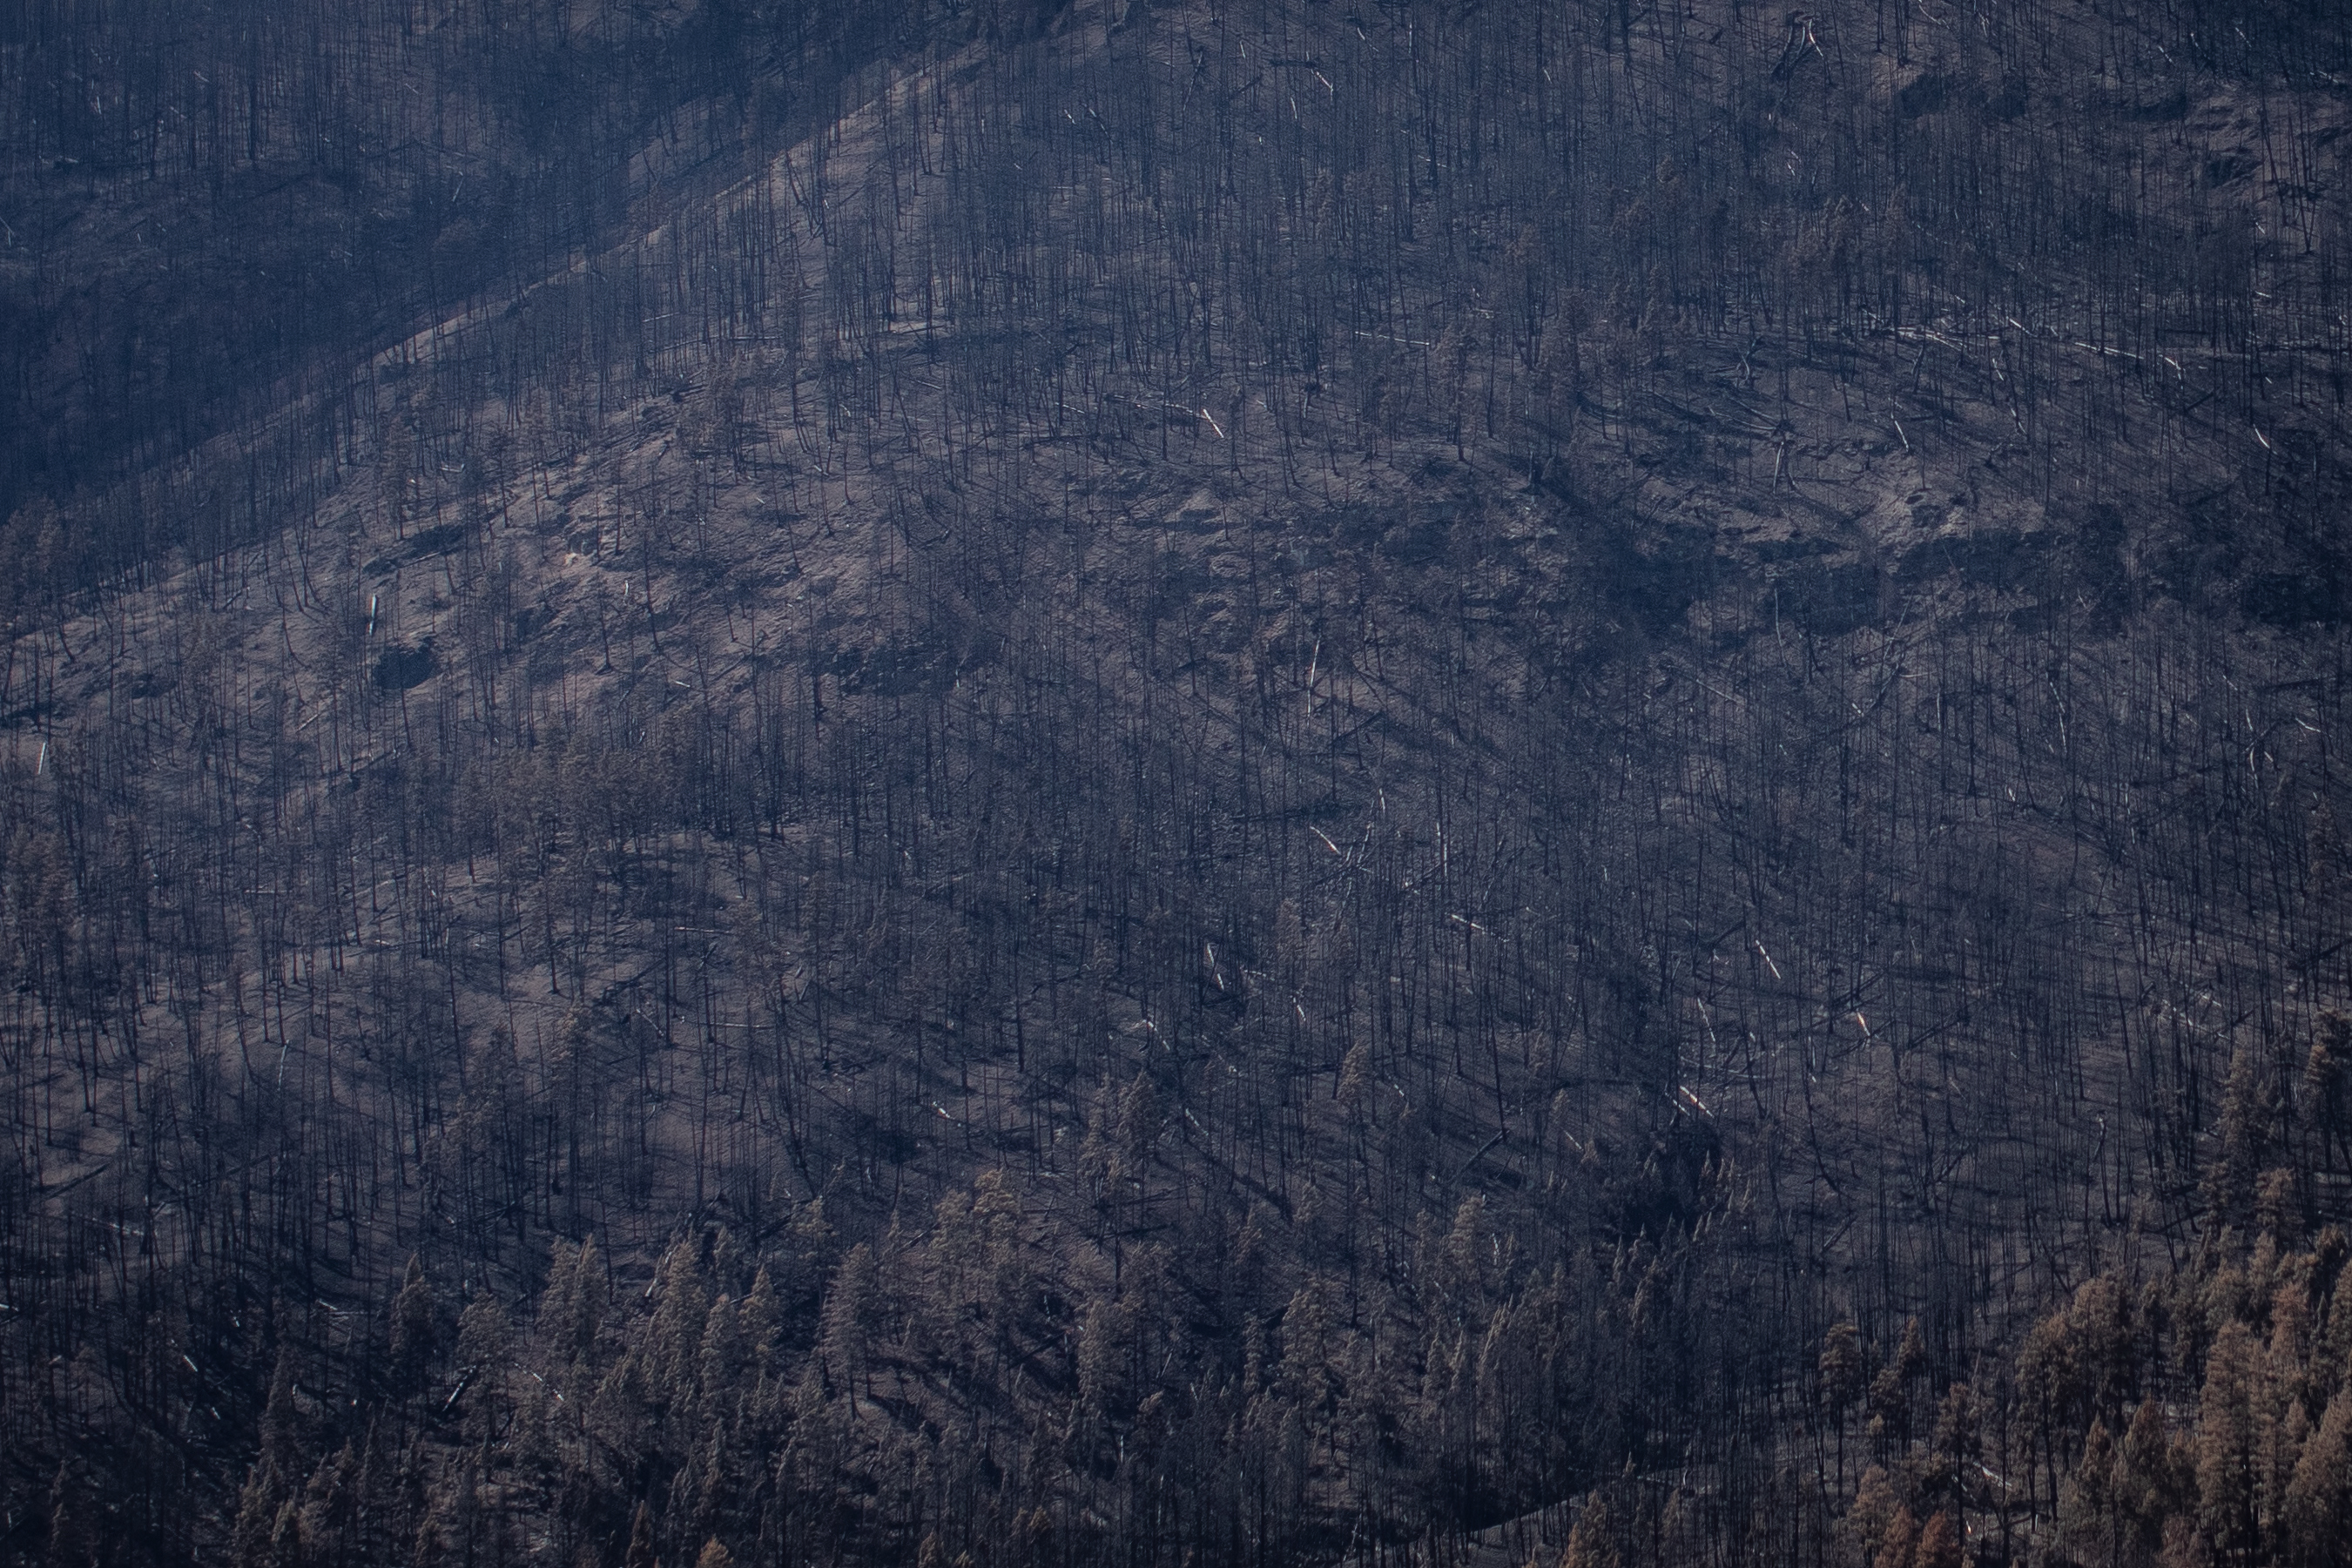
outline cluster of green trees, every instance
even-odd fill
[[[2304,1249],[2291,1170],[2263,1176],[2252,1245],[2217,1206],[2196,1253],[2170,1265],[2145,1236],[2012,1343],[1989,1347],[1939,1394],[1916,1318],[1892,1346],[1869,1346],[1852,1321],[1832,1325],[1796,1408],[1812,1454],[1783,1453],[1778,1474],[1681,1466],[1671,1481],[1601,1463],[1681,1416],[1670,1365],[1706,1342],[1702,1249],[1685,1242],[1534,1267],[1472,1197],[1444,1231],[1424,1224],[1403,1293],[1310,1271],[1285,1301],[1246,1286],[1267,1239],[1253,1216],[1228,1248],[1242,1282],[1209,1300],[1163,1242],[1132,1247],[1114,1278],[1054,1262],[1089,1254],[1000,1170],[942,1199],[929,1225],[845,1248],[814,1201],[770,1252],[751,1255],[722,1228],[686,1236],[663,1254],[645,1291],[619,1291],[596,1246],[560,1243],[524,1325],[488,1290],[454,1312],[414,1261],[381,1319],[382,1396],[355,1417],[281,1350],[235,1521],[234,1561],[289,1568],[348,1560],[509,1562],[628,1542],[627,1560],[1055,1563],[1161,1556],[1244,1561],[1329,1552],[1334,1514],[1376,1543],[1477,1499],[1559,1504],[1558,1478],[1580,1470],[1596,1484],[1490,1542],[1575,1567],[1711,1561],[1743,1500],[1751,1544],[1798,1560],[1906,1568],[2022,1559],[2095,1565],[2326,1564],[2352,1525],[2352,1282],[2342,1230],[2329,1226]],[[1097,1182],[1160,1166],[1148,1113],[1139,1142],[1096,1139],[1085,1169]],[[55,1532],[80,1530],[83,1507],[61,1480]]]
[[[1921,1357],[1915,1332],[1867,1382],[1852,1324],[1832,1329],[1819,1362],[1823,1397],[1842,1446],[1853,1420],[1863,1420],[1874,1458],[1838,1530],[1852,1560],[1867,1565],[1960,1561],[1932,1541],[1939,1520],[1951,1538],[1999,1536],[2000,1558],[2029,1554],[2012,1534],[2016,1509],[2055,1524],[2031,1547],[2043,1560],[2084,1565],[2322,1564],[2337,1559],[2352,1522],[2352,1285],[2344,1231],[2331,1224],[2305,1241],[2308,1206],[2295,1166],[2253,1173],[2276,1103],[2253,1057],[2235,1062],[2218,1133],[2223,1148],[2208,1172],[2203,1232],[2183,1257],[2126,1243],[2125,1257],[2079,1284],[2069,1300],[2021,1334],[1992,1366],[2007,1396],[1989,1399],[1986,1387],[1954,1382],[1928,1426],[1905,1399],[1901,1374]],[[2332,1014],[2311,1056],[2305,1091],[2332,1089],[2347,1036],[2342,1017]]]

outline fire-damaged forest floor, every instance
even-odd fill
[[[467,221],[395,324],[340,329],[100,483],[26,499],[8,524],[10,639],[0,681],[0,1061],[11,1157],[0,1163],[0,1550],[26,1562],[452,1563],[1713,1562],[2324,1562],[2352,1506],[2352,1307],[2345,1304],[2346,723],[2340,31],[2304,18],[1823,9],[1183,7],[924,13],[817,74],[779,13],[730,21],[768,41],[755,84],[691,89],[706,7],[646,22],[675,99],[599,191],[595,235],[553,259]],[[167,198],[131,162],[86,182],[40,266]],[[450,11],[411,32],[441,52],[590,47]],[[355,23],[351,59],[423,47]]]

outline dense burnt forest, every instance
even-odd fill
[[[2352,15],[2320,6],[1844,0],[1801,13],[1730,3],[792,5],[37,0],[0,18],[0,1554],[28,1564],[1125,1565],[2327,1564],[2352,1529],[2352,910],[2344,514]]]

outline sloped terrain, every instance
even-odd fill
[[[485,239],[468,279],[269,362],[257,413],[225,404],[79,494],[21,464],[0,719],[10,1159],[0,1163],[0,1385],[8,1552],[27,1560],[810,1561],[1799,1560],[2322,1561],[2347,1502],[2352,1309],[2333,1310],[2346,1201],[2343,564],[2342,25],[2257,13],[1273,5],[1223,14],[1137,2],[844,22],[820,52],[795,14],[685,8],[655,33],[749,40],[741,90],[672,90],[571,252]]]

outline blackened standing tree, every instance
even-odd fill
[[[391,1303],[389,1318],[390,1373],[394,1392],[405,1396],[420,1391],[436,1358],[439,1335],[436,1303],[419,1255],[412,1253],[406,1265],[403,1283]]]

